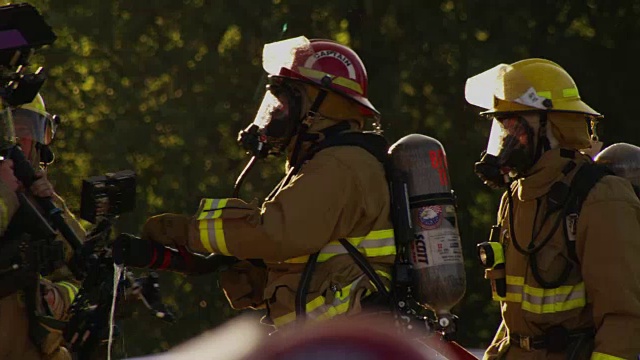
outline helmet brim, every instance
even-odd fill
[[[500,105],[487,110],[480,113],[481,115],[486,116],[502,113],[519,112],[541,112],[545,111],[556,112],[562,112],[579,113],[600,118],[604,116],[592,108],[582,101],[580,100],[575,100],[573,101],[563,103],[561,109],[557,109],[551,108],[547,110],[543,110],[511,102],[500,102]]]

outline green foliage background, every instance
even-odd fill
[[[637,54],[640,50],[640,1],[544,0],[533,2],[486,0],[332,0],[319,2],[287,0],[151,0],[139,1],[39,0],[31,1],[45,16],[59,37],[52,47],[41,50],[33,63],[44,66],[50,76],[42,91],[49,111],[64,116],[54,149],[58,158],[49,171],[57,189],[74,209],[78,209],[81,180],[85,177],[123,169],[134,169],[138,175],[137,209],[120,220],[118,230],[137,233],[147,216],[165,212],[194,213],[201,196],[229,197],[235,179],[247,159],[235,142],[237,132],[252,120],[261,96],[264,74],[259,61],[263,44],[280,38],[284,23],[288,25],[285,37],[331,38],[354,48],[367,64],[370,98],[383,114],[383,130],[392,143],[408,133],[420,133],[439,138],[447,151],[452,181],[459,198],[460,230],[466,256],[468,291],[455,311],[459,315],[460,341],[465,346],[486,347],[498,323],[498,309],[489,299],[489,289],[475,260],[475,244],[484,240],[494,219],[499,194],[484,187],[471,170],[486,142],[489,123],[479,120],[476,109],[464,103],[464,80],[499,63],[509,63],[528,57],[546,57],[563,65],[575,79],[586,102],[607,116],[599,131],[606,145],[618,141],[640,144],[635,99],[638,94]],[[234,314],[218,290],[215,275],[190,278],[165,272],[162,276],[166,300],[181,307],[181,319],[170,327],[142,312],[121,323],[122,336],[115,347],[119,357],[158,352],[218,324]],[[262,198],[279,179],[283,163],[277,159],[264,162],[247,181],[242,194],[245,199]]]

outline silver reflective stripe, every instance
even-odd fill
[[[221,200],[227,200],[225,199],[213,199],[211,205],[207,207],[209,208],[203,209],[203,212],[208,212],[202,217],[198,219],[213,219],[219,204],[220,204]]]
[[[359,237],[353,237],[347,238],[347,241],[353,245],[362,253],[368,257],[372,257],[392,255],[396,254],[394,231],[391,229],[373,231],[365,236]],[[324,262],[337,255],[348,254],[348,251],[337,241],[332,241],[321,249],[317,261]],[[285,262],[290,263],[306,263],[308,259],[307,255],[286,260]]]
[[[510,302],[521,303],[521,309],[538,314],[561,312],[583,307],[586,305],[586,294],[584,282],[573,285],[565,285],[550,289],[538,288],[524,284],[524,277],[511,276],[507,276],[507,293],[504,301]]]
[[[573,300],[584,298],[586,294],[584,290],[577,290],[568,294],[561,294],[546,296],[537,296],[525,293],[522,301],[527,301],[532,304],[539,305],[561,303]]]

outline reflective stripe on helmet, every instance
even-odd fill
[[[327,299],[323,296],[319,296],[310,301],[306,305],[306,314],[308,319],[315,320],[326,320],[345,313],[349,310],[351,298],[351,292],[361,280],[366,278],[366,275],[362,275],[350,284],[334,293],[334,297],[332,303],[327,303]],[[295,321],[296,317],[295,312],[292,312],[273,319],[274,324],[278,327]],[[388,279],[391,278],[390,274],[377,269],[376,273]],[[366,291],[365,296],[370,294],[369,290]]]
[[[371,257],[395,255],[396,251],[394,233],[392,229],[381,230],[373,231],[365,236],[357,237],[348,237],[346,239],[366,256]],[[321,249],[317,261],[322,262],[326,261],[335,256],[348,253],[348,251],[341,245],[339,241],[332,241]],[[298,257],[286,260],[285,263],[306,263],[309,257],[308,255]]]
[[[41,95],[38,93],[30,103],[24,104],[19,107],[20,108],[33,111],[39,114],[39,115],[46,116],[48,115],[44,101]]]
[[[565,88],[567,89],[562,89],[562,94],[563,98],[572,98],[579,97],[579,93],[577,88]],[[535,92],[540,96],[549,99],[553,100],[557,100],[558,99],[553,99],[551,91],[539,91]]]
[[[574,285],[566,285],[551,289],[546,289],[534,287],[524,284],[524,277],[512,276],[506,276],[507,288],[507,294],[503,301],[521,303],[521,308],[526,311],[538,314],[562,312],[584,307],[586,304],[586,295],[584,281]]]
[[[363,90],[361,85],[355,81],[344,77],[336,76],[320,71],[308,68],[302,67],[298,67],[298,70],[302,75],[315,80],[321,81],[325,76],[329,76],[332,80],[332,84],[338,85],[347,88],[356,92],[363,95]]]

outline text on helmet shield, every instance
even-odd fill
[[[308,58],[303,67],[312,68],[317,60],[328,57],[334,58],[340,61],[344,64],[347,69],[348,73],[350,79],[356,79],[356,75],[355,68],[352,63],[347,57],[340,53],[333,50],[324,50],[316,53],[312,56]]]

